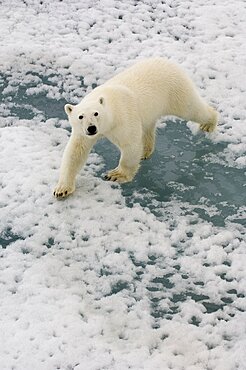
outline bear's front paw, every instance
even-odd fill
[[[131,175],[130,175],[117,168],[116,169],[109,171],[105,176],[105,180],[112,181],[116,181],[120,183],[123,183],[130,182],[133,178],[135,176]]]
[[[62,184],[58,184],[55,188],[53,192],[53,195],[57,198],[62,198],[66,197],[70,194],[74,192],[75,188],[75,186],[71,186]]]

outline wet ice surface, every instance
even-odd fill
[[[205,6],[201,0],[188,10],[189,2],[161,2],[156,10],[153,2],[103,2],[91,8],[89,2],[70,2],[70,12],[67,2],[25,2],[31,6],[14,5],[14,17],[7,5],[3,21],[1,43],[5,47],[1,67],[0,176],[1,235],[0,266],[0,317],[1,323],[0,368],[21,370],[64,369],[123,369],[226,370],[245,369],[245,305],[245,110],[243,74],[243,39],[242,2],[238,2],[237,11],[232,4]],[[61,202],[52,198],[52,189],[57,180],[61,156],[69,135],[69,128],[63,108],[65,101],[75,102],[89,90],[138,57],[156,54],[171,57],[184,65],[194,77],[204,96],[211,97],[221,114],[218,132],[209,136],[196,131],[196,124],[162,119],[159,124],[156,149],[151,159],[142,162],[141,169],[132,183],[120,186],[103,181],[103,174],[117,164],[119,153],[107,140],[99,142],[90,156],[86,168],[78,175],[76,194]],[[13,39],[19,48],[10,47]],[[24,43],[27,34],[30,42]],[[133,45],[129,51],[129,39]],[[104,32],[99,28],[103,22]]]

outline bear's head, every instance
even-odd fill
[[[93,138],[98,135],[104,135],[109,128],[109,119],[104,97],[99,97],[101,98],[90,100],[82,100],[82,102],[77,105],[66,104],[64,108],[68,116],[69,120],[74,132],[77,134]]]

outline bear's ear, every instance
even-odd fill
[[[99,103],[104,106],[105,104],[105,99],[102,97],[99,98]]]
[[[65,111],[67,115],[71,114],[72,111],[74,106],[70,104],[66,104],[64,107]]]

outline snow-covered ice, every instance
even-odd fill
[[[246,10],[244,1],[167,0],[163,1],[71,0],[55,1],[17,0],[3,0],[0,4],[0,92],[0,210],[0,370],[126,370],[229,370],[246,370],[246,323],[245,230],[246,102],[245,98],[246,82]],[[98,144],[78,178],[76,194],[61,202],[52,197],[52,190],[57,180],[61,156],[69,136],[68,124],[63,108],[66,101],[75,103],[88,92],[136,60],[154,55],[169,57],[182,65],[192,77],[204,97],[220,111],[220,122],[217,132],[209,135],[199,133],[195,124],[170,120],[160,120],[156,150],[152,158],[144,163],[133,183],[120,186],[103,181],[101,175],[117,161],[118,151],[105,141]]]

